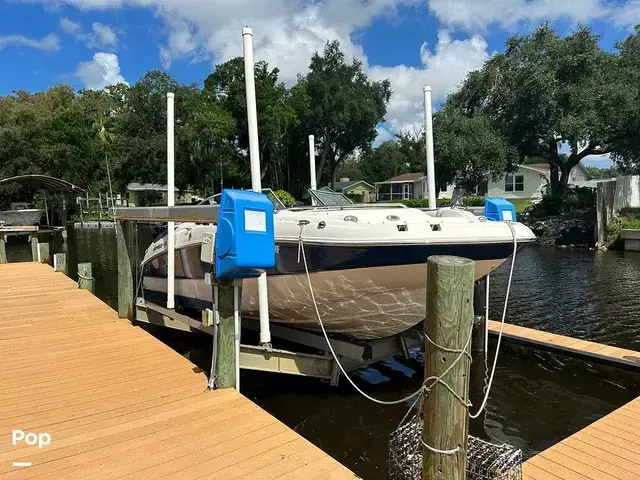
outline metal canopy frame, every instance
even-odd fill
[[[0,180],[0,185],[12,183],[18,183],[35,187],[40,189],[58,192],[77,193],[86,194],[85,190],[65,180],[45,175],[39,175],[34,174],[30,175],[23,175],[6,178]]]

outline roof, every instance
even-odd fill
[[[382,182],[376,182],[379,183],[403,182],[410,182],[424,178],[425,174],[421,172],[415,173],[408,173],[402,174],[392,178],[386,180]]]
[[[85,193],[85,190],[65,180],[45,175],[41,175],[31,174],[11,177],[0,180],[0,184],[19,183],[26,185],[32,186],[39,189],[57,192],[80,193]]]
[[[550,173],[550,167],[549,163],[538,163],[534,164],[523,164],[519,166],[525,168],[534,170],[539,171],[542,173]],[[591,176],[582,163],[577,163],[576,167],[581,169],[584,173],[587,178],[591,180]]]
[[[335,189],[331,189],[331,186],[326,186],[319,189],[324,190],[333,191],[341,193],[346,189],[347,189],[358,184],[363,184],[369,187],[374,191],[375,187],[369,183],[363,180],[356,180],[352,181],[339,181],[335,182]]]
[[[161,191],[163,192],[168,190],[167,185],[154,184],[148,183],[143,184],[135,182],[133,182],[127,185],[127,190],[132,191]],[[178,192],[180,190],[174,186],[174,191]]]

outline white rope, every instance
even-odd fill
[[[92,277],[86,277],[79,273],[77,274],[80,279],[89,280],[89,281],[93,281],[95,279]]]
[[[489,380],[483,401],[478,410],[475,414],[469,413],[470,418],[475,419],[479,417],[481,413],[486,407],[490,393],[497,365],[506,317],[506,315],[511,286],[517,251],[517,242],[516,233],[511,223],[506,223],[510,230],[513,238],[513,251],[511,264],[505,298],[499,334],[497,342],[495,355]],[[489,322],[488,318],[484,321]]]

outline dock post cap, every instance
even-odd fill
[[[253,35],[253,33],[252,28],[251,28],[247,26],[242,29],[242,35]]]
[[[171,92],[168,92],[167,94],[167,98],[174,98],[175,96],[175,94]]]
[[[431,86],[426,85],[424,86],[423,87],[423,92],[431,92],[432,90]]]

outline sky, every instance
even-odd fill
[[[492,54],[502,51],[506,39],[511,35],[529,32],[545,20],[561,33],[570,33],[579,24],[587,25],[602,36],[602,48],[613,49],[616,41],[626,38],[640,22],[640,0],[174,0],[0,0],[0,95],[16,90],[39,91],[60,83],[67,83],[77,88],[99,89],[117,82],[133,83],[150,68],[166,70],[181,83],[202,82],[217,64],[242,54],[242,27],[250,26],[254,33],[255,58],[280,69],[281,79],[289,85],[294,84],[297,74],[306,72],[312,52],[322,49],[328,40],[338,39],[347,56],[359,58],[370,77],[378,79],[390,78],[393,91],[385,122],[379,126],[377,143],[392,138],[392,132],[422,124],[422,85],[431,85],[436,105],[459,86],[469,71],[479,68]],[[609,160],[593,156],[585,164],[609,166]]]

